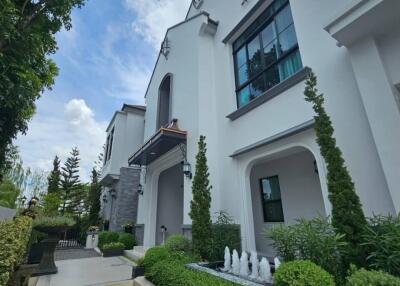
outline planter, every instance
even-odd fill
[[[54,253],[57,245],[60,239],[59,236],[61,233],[66,231],[70,228],[67,226],[36,226],[35,229],[41,232],[48,234],[48,238],[42,240],[40,244],[43,248],[43,254],[40,261],[38,269],[32,276],[39,276],[53,274],[57,273],[58,271],[54,261]]]
[[[124,252],[124,250],[123,249],[119,249],[113,250],[115,249],[110,249],[108,250],[104,249],[103,251],[102,249],[103,257],[110,257],[119,256],[123,256]]]
[[[124,232],[130,234],[134,233],[133,232],[134,227],[132,226],[124,226]]]
[[[145,270],[146,269],[142,266],[133,266],[132,269],[132,279],[136,279],[134,278],[144,276]]]
[[[22,264],[24,265],[19,265],[15,270],[9,282],[8,281],[8,285],[19,286],[28,286],[29,282],[29,279],[32,275],[37,269],[38,268],[38,264]]]
[[[28,264],[39,264],[42,258],[44,249],[43,250],[43,246],[40,241],[31,245],[28,256]]]

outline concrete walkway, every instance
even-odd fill
[[[108,258],[98,257],[89,258],[55,261],[58,268],[58,273],[53,275],[43,276],[40,277],[36,286],[94,286],[107,285],[116,282],[121,282],[120,285],[130,285],[125,283],[131,279],[132,269],[132,263],[128,260],[122,257],[112,257]]]

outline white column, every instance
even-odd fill
[[[400,192],[399,190],[400,182],[400,113],[396,102],[394,86],[388,78],[376,41],[372,38],[367,38],[348,48],[351,55],[351,59],[355,76],[374,139],[388,187],[393,201],[394,209],[396,213],[400,212]],[[368,163],[368,158],[364,158],[367,165]],[[391,212],[394,210],[385,210]]]

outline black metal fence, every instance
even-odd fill
[[[78,248],[82,248],[81,242],[80,239],[80,234],[79,229],[75,228],[73,228],[64,233],[60,234],[60,240],[57,246],[57,249]]]

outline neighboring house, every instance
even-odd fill
[[[128,166],[127,158],[137,149],[143,144],[144,116],[146,108],[144,106],[130,105],[125,104],[120,111],[116,111],[107,129],[107,139],[104,152],[104,165],[101,174],[100,182],[103,187],[101,199],[102,203],[102,218],[109,221],[110,230],[114,231],[118,231],[122,230],[122,225],[127,222],[132,221],[136,222],[137,216],[138,195],[136,191],[138,185],[140,181],[140,168]]]
[[[312,105],[304,100],[304,87],[308,68],[312,68],[318,77],[318,89],[325,94],[326,108],[333,122],[336,138],[356,187],[366,215],[396,213],[400,212],[400,118],[399,105],[400,63],[400,0],[338,0],[334,1],[288,0],[202,0],[193,1],[185,21],[168,29],[146,93],[146,109],[143,146],[128,144],[132,153],[129,159],[129,166],[141,166],[142,172],[139,201],[137,235],[144,235],[144,246],[149,247],[163,242],[161,226],[167,227],[166,236],[176,233],[190,234],[191,220],[189,216],[192,182],[188,169],[189,163],[194,174],[197,143],[200,135],[206,135],[208,163],[212,188],[211,213],[225,209],[241,225],[242,245],[244,250],[256,250],[271,257],[274,253],[263,231],[278,223],[292,223],[299,218],[310,218],[320,215],[329,215],[331,211],[326,182],[326,167],[316,142]],[[125,133],[115,133],[113,138],[123,141],[123,136],[140,137],[143,126],[123,129]],[[120,159],[127,165],[129,156]]]
[[[12,219],[16,214],[16,210],[0,206],[0,221],[8,219]]]

